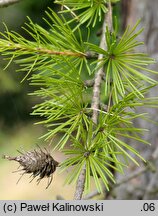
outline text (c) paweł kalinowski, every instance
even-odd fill
[[[103,203],[96,203],[96,202],[92,204],[71,204],[67,202],[63,204],[59,203],[60,202],[49,204],[51,203],[41,204],[34,204],[36,205],[28,204],[23,202],[23,203],[20,204],[20,211],[22,212],[26,211],[30,212],[34,212],[51,211],[85,211],[103,211]]]

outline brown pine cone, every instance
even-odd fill
[[[3,158],[10,160],[13,160],[19,162],[20,166],[24,167],[20,170],[18,171],[24,171],[22,174],[22,175],[18,181],[18,182],[25,173],[30,173],[33,178],[32,179],[30,182],[36,177],[39,176],[39,177],[37,180],[38,184],[44,177],[47,177],[48,179],[48,183],[46,189],[49,187],[53,179],[53,175],[52,175],[55,171],[59,163],[57,161],[56,162],[45,147],[43,151],[39,146],[39,148],[38,150],[28,151],[24,153],[19,151],[18,151],[21,155],[16,157],[12,157],[4,155]]]

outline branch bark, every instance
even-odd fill
[[[86,165],[85,163],[82,169],[77,182],[76,189],[74,196],[74,200],[81,200],[82,199],[82,195],[84,191],[85,180],[86,170]]]
[[[98,116],[98,112],[100,101],[100,96],[101,86],[102,78],[104,75],[104,67],[100,67],[96,74],[95,75],[93,90],[92,104],[91,107],[93,111],[92,119],[95,124],[97,124]],[[105,15],[103,24],[102,28],[102,32],[100,44],[100,48],[105,49],[106,49],[105,34],[107,23],[106,25],[107,21],[107,16],[109,15]],[[99,60],[103,58],[103,54],[99,54],[98,59]],[[100,63],[100,60],[97,66],[99,67]]]
[[[95,124],[97,124],[98,116],[98,112],[100,101],[100,97],[101,85],[102,79],[104,76],[104,65],[103,67],[99,67],[100,66],[100,61],[98,63],[98,64],[99,69],[95,75],[93,91],[92,103],[91,107],[93,111],[92,119]],[[105,15],[103,24],[102,28],[102,32],[100,44],[100,48],[104,49],[104,51],[107,47],[105,37],[106,28],[108,25],[109,30],[112,31],[112,9],[110,1],[109,0],[108,7],[108,13]],[[99,54],[98,59],[99,60],[103,59],[103,54]]]
[[[92,118],[92,120],[96,125],[98,121],[98,111],[100,103],[100,99],[101,87],[102,79],[104,75],[104,66],[100,67],[100,61],[103,57],[103,54],[99,54],[98,59],[98,65],[97,65],[99,68],[95,75],[93,89],[92,103],[91,107],[93,111]],[[102,33],[100,43],[100,48],[105,49],[106,49],[106,42],[105,38],[106,26],[108,25],[109,28],[112,29],[112,10],[110,1],[109,0],[108,8],[109,10],[107,14],[105,14],[102,27]],[[85,182],[86,168],[86,164],[84,164],[84,166],[79,176],[76,187],[76,191],[75,194],[74,199],[82,199],[82,194],[83,196]]]

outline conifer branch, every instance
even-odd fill
[[[5,68],[14,60],[20,67],[19,71],[23,71],[27,73],[23,80],[29,75],[31,71],[36,71],[29,78],[30,84],[39,87],[31,94],[40,97],[43,101],[39,104],[35,105],[32,115],[37,115],[43,118],[40,123],[45,124],[49,131],[42,138],[50,139],[60,132],[63,134],[55,145],[54,149],[64,150],[64,154],[70,156],[60,164],[60,168],[66,169],[74,165],[73,173],[68,176],[67,183],[76,182],[76,190],[74,196],[74,200],[80,200],[85,190],[89,192],[90,186],[91,176],[93,176],[98,193],[102,193],[103,189],[100,180],[102,180],[103,185],[107,190],[112,189],[112,183],[115,183],[115,171],[122,171],[127,163],[122,160],[120,162],[120,155],[124,158],[133,161],[136,165],[140,165],[130,153],[145,161],[136,149],[124,141],[124,137],[136,141],[146,144],[150,144],[141,138],[141,135],[146,129],[133,127],[133,120],[139,118],[144,118],[144,113],[137,114],[131,109],[139,106],[158,107],[157,98],[144,98],[145,94],[158,82],[145,75],[138,70],[156,74],[158,73],[145,67],[151,63],[155,63],[153,59],[147,57],[146,54],[133,52],[135,47],[143,44],[135,39],[142,31],[142,29],[135,33],[139,20],[132,29],[128,27],[120,39],[117,35],[117,22],[114,29],[112,27],[112,13],[111,0],[106,5],[104,0],[99,2],[95,1],[93,6],[89,2],[87,7],[83,13],[78,16],[81,20],[74,29],[69,25],[77,19],[67,21],[62,14],[61,17],[51,10],[47,14],[49,19],[44,19],[51,29],[48,31],[38,25],[33,23],[30,18],[26,28],[24,28],[31,36],[32,40],[29,41],[22,36],[15,32],[9,31],[5,24],[6,30],[4,34],[0,33],[2,37],[0,40],[0,51],[6,58],[9,62]],[[95,26],[97,18],[101,21],[101,15],[100,10],[106,14],[102,24],[102,29],[100,37],[100,46],[88,42],[89,34],[85,42],[79,27],[82,23],[88,22],[87,26],[91,25]],[[71,10],[76,10],[83,9],[83,4],[87,2],[86,0],[80,2],[79,8],[76,8],[76,1],[68,0],[63,1],[69,5],[69,1],[75,5],[70,5]],[[103,85],[105,89],[104,96],[104,100],[108,100],[108,104],[102,103],[101,96],[101,92]],[[85,94],[89,94],[92,89],[91,106],[89,108],[89,98],[85,100]],[[73,144],[72,148],[65,149],[65,145],[69,139]],[[89,79],[83,81],[82,73],[86,74],[87,71]],[[95,69],[94,77],[91,80],[92,70]],[[42,177],[44,173],[49,177],[50,172],[42,172]],[[145,82],[152,85],[143,87]],[[49,170],[54,172],[56,167]],[[106,193],[106,197],[110,196],[108,195],[112,192]],[[79,32],[79,37],[75,34]],[[63,0],[58,2],[62,4]],[[90,91],[86,89],[91,87]],[[52,179],[51,177],[49,182],[51,183]]]
[[[49,49],[47,49],[40,47],[32,47],[29,45],[25,45],[13,43],[7,43],[7,45],[4,41],[4,45],[1,40],[2,47],[3,46],[7,51],[7,49],[12,50],[12,49],[17,51],[17,50],[21,51],[25,51],[31,54],[33,53],[40,54],[57,55],[71,56],[80,57],[86,57],[87,55],[87,54],[76,52],[66,51],[68,50],[64,51],[57,51]]]
[[[80,57],[80,58],[84,57],[88,60],[93,59],[97,59],[98,57],[98,55],[99,54],[88,51],[84,53],[85,52],[76,52],[69,50],[59,51],[42,47],[37,47],[36,44],[33,43],[35,42],[29,41],[31,43],[27,43],[23,44],[17,43],[13,41],[10,41],[8,44],[8,41],[4,40],[2,40],[0,41],[1,49],[6,50],[14,50],[18,51],[18,49],[21,53],[21,51],[25,51],[32,54],[33,53],[39,54],[44,55],[42,54],[54,55],[58,55]]]
[[[112,16],[112,8],[111,1],[109,0],[108,5],[108,12],[106,18],[106,24],[107,24],[110,31],[114,30],[113,29],[113,25]]]
[[[104,75],[104,69],[102,66],[97,72],[95,76],[94,83],[93,92],[92,103],[91,107],[93,111],[93,113],[92,118],[93,122],[97,124],[98,114],[99,105],[100,101],[100,97],[101,85],[102,79]],[[108,16],[106,13],[104,20],[102,28],[102,32],[100,44],[100,48],[105,49],[106,47],[105,38],[105,34],[107,23],[106,24],[107,20],[107,16]],[[98,59],[99,60],[103,58],[103,54],[99,54]],[[99,61],[98,65],[98,67],[100,63]]]
[[[98,121],[98,111],[100,103],[101,84],[104,74],[104,67],[99,67],[98,71],[96,73],[94,80],[93,90],[92,103],[91,107],[93,111],[92,118],[92,120],[96,125]],[[105,38],[106,26],[108,25],[110,28],[111,30],[112,26],[112,15],[111,4],[109,0],[109,10],[107,14],[105,14],[105,15],[102,27],[102,33],[100,43],[100,48],[104,49],[105,51],[106,47],[106,42]],[[85,179],[86,171],[86,164],[84,164],[84,166],[79,176],[76,187],[75,198],[73,199],[82,199],[82,197],[84,190]],[[103,54],[99,54],[98,56],[98,60],[101,60],[103,58]],[[100,65],[100,61],[99,61],[98,66]]]
[[[51,55],[63,55],[68,56],[83,57],[87,55],[83,53],[76,53],[78,52],[74,53],[76,52],[66,51],[57,51],[46,49],[40,48],[36,48],[36,49],[39,53],[43,54],[43,53]]]
[[[100,61],[99,61],[98,65],[99,69],[96,74],[95,76],[93,92],[92,103],[91,108],[93,109],[93,113],[92,118],[93,122],[97,124],[98,115],[98,111],[97,111],[99,108],[100,101],[101,83],[104,76],[104,67],[99,67],[100,63]],[[112,10],[111,3],[109,0],[108,7],[108,12],[105,16],[102,28],[102,32],[100,44],[100,48],[104,49],[105,51],[106,47],[106,42],[105,37],[106,27],[107,25],[109,29],[112,30]],[[98,60],[101,60],[103,58],[103,54],[99,54],[98,59]]]

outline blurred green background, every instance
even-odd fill
[[[33,125],[38,120],[30,115],[32,108],[36,103],[37,99],[27,95],[34,90],[29,86],[27,81],[20,83],[24,74],[16,72],[17,66],[13,63],[4,71],[3,69],[7,63],[7,61],[1,60],[5,58],[1,55],[0,60],[0,156],[4,154],[13,156],[18,155],[17,149],[31,150],[38,144],[43,144],[39,137],[45,132],[43,126]],[[74,187],[72,185],[64,187],[65,174],[63,173],[59,175],[59,170],[54,175],[53,183],[46,191],[45,188],[47,184],[47,179],[43,179],[37,187],[35,180],[29,184],[29,175],[25,175],[20,182],[16,184],[20,176],[18,172],[12,173],[18,168],[18,164],[16,162],[12,162],[5,160],[0,157],[0,198],[8,200],[11,199],[56,199],[56,195],[60,195],[68,199],[72,199],[74,191]],[[45,27],[45,23],[42,19],[45,15],[45,10],[49,7],[55,10],[57,9],[52,0],[24,0],[17,4],[4,8],[0,8],[0,31],[4,30],[3,22],[8,26],[9,30],[12,30],[24,35],[24,32],[21,27],[27,20],[27,15],[35,22]],[[59,153],[53,153],[54,158],[59,161],[63,161],[63,156]]]

